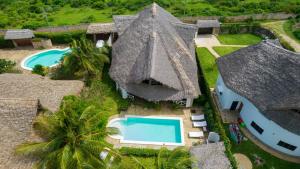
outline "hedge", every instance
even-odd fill
[[[0,36],[0,48],[13,48],[14,46],[11,40],[6,40],[5,41],[4,36]]]
[[[119,151],[122,155],[131,156],[129,155],[140,157],[152,157],[157,156],[160,150],[144,148],[136,148],[126,147],[122,147]]]
[[[205,75],[203,72],[201,64],[198,55],[197,57],[197,63],[199,68],[199,83],[203,96],[199,98],[194,102],[196,103],[200,103],[204,104],[204,108],[203,110],[206,117],[206,121],[208,122],[208,127],[210,131],[214,131],[219,133],[224,143],[225,148],[225,152],[231,164],[233,169],[237,169],[237,163],[231,151],[231,145],[232,147],[230,140],[226,134],[225,130],[223,126],[222,120],[220,116],[217,112],[216,106],[215,106],[208,83],[206,80]]]
[[[35,37],[40,38],[44,38],[51,39],[52,43],[55,44],[66,44],[71,42],[73,38],[74,39],[78,39],[82,36],[84,36],[86,35],[86,31],[69,31],[67,32],[35,32]]]

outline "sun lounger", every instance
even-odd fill
[[[207,122],[205,121],[201,121],[199,122],[193,122],[193,127],[206,127],[207,126]]]
[[[204,137],[204,133],[201,131],[197,132],[189,132],[189,137],[194,138],[200,138]]]
[[[204,114],[200,114],[202,115],[191,115],[191,119],[195,121],[205,120],[203,119],[205,119]]]
[[[101,152],[99,156],[100,156],[100,159],[105,160],[108,155],[109,152],[105,150]]]

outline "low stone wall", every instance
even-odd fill
[[[40,41],[32,41],[33,46],[35,49],[42,48],[51,48],[52,46],[52,44],[51,39],[43,39]]]
[[[269,13],[265,14],[253,14],[249,15],[231,16],[205,16],[187,17],[182,17],[181,19],[186,22],[190,23],[194,23],[198,20],[204,20],[215,19],[219,19],[223,18],[224,20],[224,22],[242,22],[250,19],[257,20],[282,20],[287,19],[291,17],[295,17],[296,16],[295,14],[285,13]]]

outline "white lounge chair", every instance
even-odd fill
[[[108,155],[109,152],[105,150],[103,150],[99,155],[100,159],[105,160]]]
[[[189,132],[189,137],[194,138],[200,138],[204,137],[204,133],[201,131],[197,132]]]
[[[204,120],[205,119],[204,114],[200,114],[202,115],[191,115],[191,120],[197,121]]]
[[[193,127],[206,127],[207,126],[207,122],[205,121],[200,121],[198,122],[193,122]]]

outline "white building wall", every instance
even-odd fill
[[[243,107],[240,113],[240,116],[243,120],[248,130],[255,136],[264,143],[273,148],[281,152],[291,155],[296,156],[300,156],[300,136],[286,130],[275,123],[273,121],[266,118],[259,111],[250,101],[234,92],[226,87],[220,75],[217,81],[217,85],[216,89],[219,101],[223,109],[229,109],[233,101],[239,101],[243,102]],[[292,145],[297,146],[296,150],[292,151],[285,148],[277,145],[280,140]],[[264,130],[262,134],[259,134],[251,125],[252,120],[253,121]],[[222,92],[222,94],[219,93]]]

